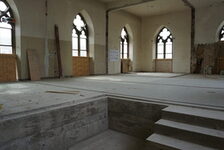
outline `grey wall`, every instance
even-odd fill
[[[0,123],[0,149],[3,150],[66,150],[71,146],[82,140],[108,129],[107,100],[106,98],[101,99],[94,101],[76,105],[58,109],[54,110],[46,111],[42,113],[38,113],[18,118],[2,121]]]
[[[159,120],[161,117],[161,110],[167,106],[148,103],[146,102],[131,101],[127,99],[125,99],[111,98],[113,97],[109,98],[108,103],[109,127],[110,129],[125,133],[139,138],[145,139],[154,132],[152,130],[155,122]]]

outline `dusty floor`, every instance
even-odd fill
[[[71,78],[48,80],[44,80],[36,82],[28,82],[6,83],[0,84],[0,104],[4,105],[0,108],[0,117],[6,115],[40,108],[55,105],[59,105],[65,103],[73,103],[85,100],[92,97],[102,96],[107,94],[136,97],[161,102],[167,102],[191,104],[203,106],[213,106],[224,110],[224,77],[216,76],[190,75],[177,74],[155,73],[133,73],[131,74],[100,76],[95,76],[75,78]],[[66,93],[48,93],[47,91],[62,92]]]
[[[91,138],[79,143],[73,147],[68,150],[140,150],[144,149],[144,144],[145,146],[144,140],[139,139],[122,133],[111,130],[108,130],[104,132]]]
[[[169,102],[175,102],[179,103],[192,104],[217,107],[224,108],[224,78],[219,76],[208,76],[206,77],[202,75],[190,75],[155,73],[136,73],[132,74],[119,75],[101,76],[95,76],[87,77],[75,78],[60,80],[51,80],[39,82],[41,84],[51,85],[61,87],[65,87],[73,89],[79,89],[97,92],[103,92],[103,93],[119,95],[124,96],[131,96],[139,98],[150,99],[160,102],[160,101]]]

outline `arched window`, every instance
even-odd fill
[[[87,25],[84,19],[81,15],[82,14],[77,14],[73,22],[72,40],[72,56],[76,56],[87,57],[88,55],[88,30]]]
[[[13,52],[13,43],[14,25],[14,21],[12,11],[8,3],[4,0],[0,0],[0,54],[12,54]]]
[[[123,59],[129,59],[129,36],[127,31],[125,27],[122,29],[122,30],[120,38],[121,38],[120,45],[120,58]]]
[[[172,35],[168,29],[167,28],[163,28],[159,33],[156,39],[156,58],[159,59],[172,59],[173,47],[173,40]]]
[[[220,41],[224,41],[224,26],[223,26],[220,31],[219,38]]]

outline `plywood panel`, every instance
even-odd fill
[[[130,59],[121,59],[121,71],[122,73],[126,73],[130,72]]]
[[[155,59],[156,71],[157,72],[172,72],[172,59],[163,59],[165,60],[161,59],[162,60],[158,59],[156,61]]]
[[[89,76],[90,74],[90,59],[92,58],[86,57],[73,57],[73,76]]]
[[[16,55],[10,55],[4,54],[0,54],[0,82],[9,82],[16,81]]]
[[[40,64],[39,59],[40,61],[38,54],[36,50],[27,50],[27,54],[28,58],[29,69],[30,77],[32,81],[36,81],[40,80],[41,76],[40,71]]]

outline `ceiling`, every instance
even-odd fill
[[[98,0],[105,3],[115,2],[116,1],[120,1],[118,0]]]
[[[137,16],[143,17],[146,16],[152,16],[157,15],[164,14],[172,12],[180,11],[189,9],[189,7],[185,6],[183,2],[180,0],[156,0],[154,1],[145,3],[133,6],[123,9],[124,10],[127,12],[128,12]]]
[[[192,4],[194,4],[192,5],[196,8],[204,7],[212,5],[223,2],[224,4],[224,0],[187,0]]]
[[[128,12],[137,16],[149,16],[163,14],[171,12],[180,11],[188,9],[190,7],[186,7],[186,6],[183,1],[184,0],[153,0],[155,1],[147,2],[137,5],[122,9]],[[224,5],[224,0],[188,0],[195,8],[199,8],[204,7],[215,5],[215,4],[223,2]],[[105,3],[107,3],[107,5],[111,5],[109,4],[113,2],[129,1],[127,0],[98,0]]]
[[[187,0],[196,7],[202,7],[206,6],[211,5],[218,2],[224,2],[224,0]],[[98,0],[105,3],[115,2],[118,1],[116,2],[123,1],[129,1],[127,0]],[[165,1],[167,0],[163,0]],[[179,0],[181,1],[183,0]]]

